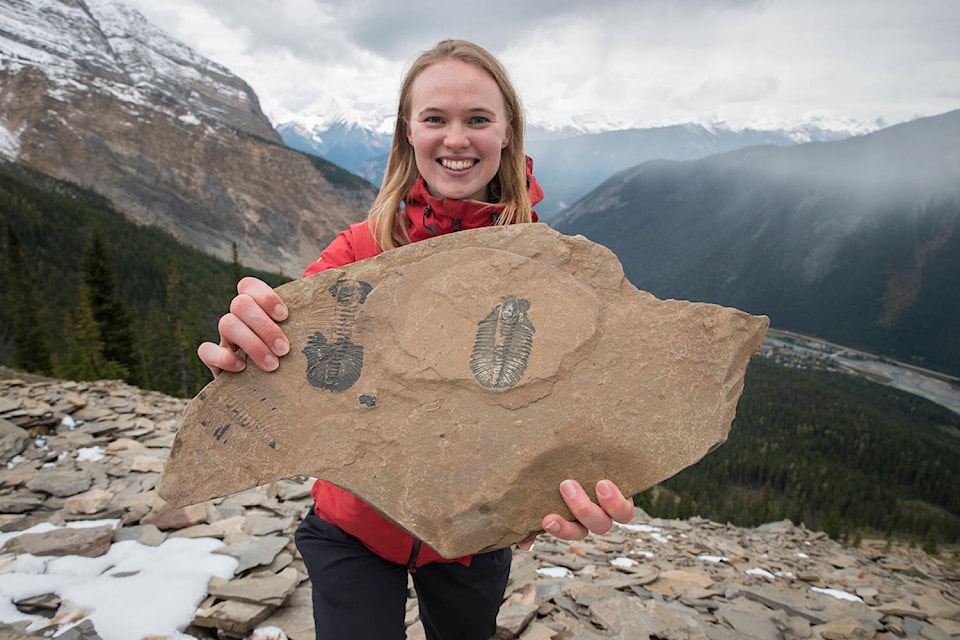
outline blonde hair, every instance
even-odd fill
[[[417,57],[408,70],[401,85],[395,129],[392,144],[380,190],[369,212],[368,221],[373,237],[383,251],[410,243],[405,216],[401,212],[401,204],[420,174],[416,165],[414,150],[407,140],[412,85],[421,72],[432,64],[450,59],[462,61],[476,66],[487,72],[497,84],[503,96],[509,127],[508,144],[502,151],[500,166],[488,189],[491,205],[504,207],[494,223],[500,225],[532,221],[530,196],[528,190],[526,160],[524,149],[524,115],[518,94],[509,79],[507,72],[494,56],[478,45],[462,40],[443,40]]]

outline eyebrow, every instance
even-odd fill
[[[467,114],[473,114],[496,115],[496,110],[488,107],[474,107],[467,110]],[[416,115],[420,115],[433,112],[440,113],[447,113],[445,108],[428,106],[418,111]]]

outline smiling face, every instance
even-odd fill
[[[503,96],[495,80],[480,67],[455,59],[448,59],[428,66],[416,78],[411,86],[407,138],[413,147],[417,168],[434,197],[461,199],[486,200],[488,185],[499,169],[502,150],[509,140],[509,126]]]

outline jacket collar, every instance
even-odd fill
[[[405,214],[410,224],[408,231],[413,242],[459,230],[491,226],[502,210],[502,205],[472,200],[462,200],[446,198],[437,198],[431,195],[425,182],[422,177],[418,177],[404,201]],[[526,157],[528,188],[532,206],[542,201],[544,193],[532,174],[532,158]],[[535,223],[538,219],[537,214],[532,211],[532,218]]]

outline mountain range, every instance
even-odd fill
[[[381,184],[392,139],[392,133],[386,133],[379,129],[338,118],[330,122],[310,128],[303,124],[295,122],[280,123],[276,128],[284,143],[291,148],[316,156],[322,157],[336,164],[376,185]]]
[[[0,4],[0,156],[48,175],[96,190],[132,220],[161,228],[182,242],[229,261],[234,245],[243,264],[296,277],[343,226],[362,218],[376,191],[371,185],[336,166],[287,148],[264,114],[252,89],[222,66],[201,57],[147,22],[140,14],[113,0],[6,0]]]
[[[808,143],[791,147],[758,146],[688,162],[651,161],[614,175],[552,223],[562,233],[583,234],[617,253],[631,282],[657,296],[719,303],[770,316],[773,326],[960,373],[960,173],[960,110],[835,142]]]
[[[526,152],[534,159],[534,171],[545,192],[544,200],[536,207],[540,218],[548,222],[615,173],[652,159],[685,160],[702,158],[719,153],[759,145],[789,146],[812,141],[838,140],[851,136],[851,131],[825,128],[816,125],[774,130],[742,129],[689,123],[682,125],[590,132],[569,128],[553,130],[528,125],[526,135]],[[295,122],[282,123],[276,128],[285,143],[292,148],[328,159],[376,185],[381,183],[392,138],[392,128],[353,121],[347,117],[333,117],[313,126]]]

